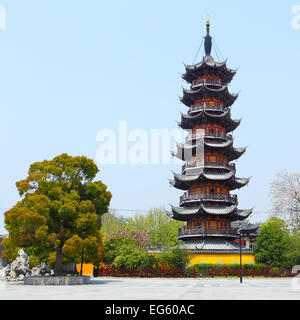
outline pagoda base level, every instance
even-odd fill
[[[197,264],[207,263],[208,264],[231,264],[240,263],[240,247],[237,243],[223,239],[216,240],[208,239],[198,240],[184,241],[183,246],[189,251],[190,255],[190,266]],[[250,264],[255,263],[255,258],[253,254],[253,250],[245,248],[243,245],[241,250],[242,256],[242,264]]]
[[[226,254],[216,253],[191,253],[190,258],[190,266],[192,266],[198,264],[221,264],[219,265],[226,264],[239,264],[240,262],[240,257],[238,253],[234,254],[230,253]],[[256,263],[255,258],[253,254],[242,254],[242,264],[254,264]]]

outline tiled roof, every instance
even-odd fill
[[[239,125],[241,121],[241,119],[239,119],[235,120],[230,118],[230,111],[228,108],[227,110],[220,114],[216,114],[216,113],[213,114],[208,112],[204,110],[201,110],[198,114],[191,116],[193,115],[182,114],[181,112],[181,122],[178,122],[178,124],[181,128],[186,129],[190,129],[193,127],[194,123],[198,122],[200,119],[205,118],[211,119],[222,123],[228,133],[236,129]]]
[[[236,205],[217,207],[209,206],[205,206],[202,204],[196,207],[176,207],[171,205],[172,212],[167,213],[171,218],[182,221],[187,221],[191,216],[196,215],[202,216],[215,215],[226,216],[233,221],[238,220],[244,220],[252,213],[253,209],[245,210],[238,210]]]
[[[240,250],[240,248],[239,244],[225,240],[212,240],[205,239],[201,240],[185,241],[183,245],[186,249],[193,251],[191,252],[200,253],[234,253],[239,254]],[[253,251],[242,246],[242,252],[252,253]]]
[[[179,174],[173,172],[174,180],[169,180],[170,184],[176,188],[183,190],[187,190],[190,187],[191,183],[195,183],[195,182],[208,180],[213,181],[227,181],[230,189],[231,190],[245,186],[249,182],[250,178],[239,178],[235,177],[235,173],[233,171],[226,173],[204,173],[203,168],[199,169],[199,174],[195,175]]]
[[[213,89],[209,87],[204,84],[202,84],[199,89],[195,90],[190,90],[185,88],[181,88],[183,89],[183,97],[180,98],[180,101],[186,105],[189,106],[194,103],[195,100],[204,96],[207,96],[207,94],[212,94],[217,98],[222,99],[226,107],[232,105],[237,98],[239,94],[232,94],[228,91],[228,87],[226,85],[216,89],[216,88]]]
[[[220,151],[225,155],[227,156],[229,162],[230,161],[235,160],[239,158],[245,152],[247,148],[237,148],[233,147],[233,140],[227,140],[229,141],[216,143],[216,142],[212,143],[204,142],[204,145],[200,142],[196,144],[192,145],[191,143],[184,144],[177,142],[176,141],[177,146],[177,150],[176,152],[172,152],[172,155],[182,160],[186,160],[190,159],[193,155],[192,154],[192,150],[199,150],[203,153],[203,150],[207,150],[212,148],[215,151]]]

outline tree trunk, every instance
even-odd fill
[[[83,267],[84,255],[84,249],[82,249],[81,264],[80,276],[82,276]]]
[[[58,248],[56,251],[56,260],[54,272],[56,276],[62,276],[63,274],[63,260],[64,256],[62,252],[62,248]]]

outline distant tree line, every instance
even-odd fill
[[[108,239],[113,233],[118,232],[119,229],[129,232],[135,231],[147,233],[148,237],[148,246],[155,248],[173,247],[179,245],[180,241],[177,239],[178,233],[178,229],[184,225],[183,222],[174,220],[167,216],[166,211],[162,208],[155,208],[150,210],[146,215],[136,213],[134,217],[125,217],[117,215],[113,210],[102,216],[102,232],[104,239]]]

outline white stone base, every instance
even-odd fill
[[[34,277],[24,277],[24,285],[80,285],[89,284],[90,280],[90,276],[60,276],[62,277],[56,276],[38,276]]]

